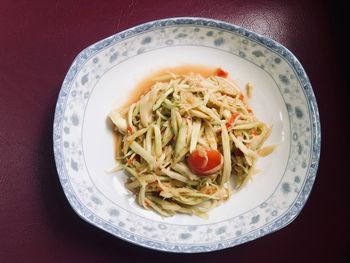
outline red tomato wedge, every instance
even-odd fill
[[[187,157],[187,162],[189,167],[192,172],[198,175],[209,175],[214,173],[221,169],[223,165],[223,157],[220,152],[216,150],[198,149],[190,154],[188,158]]]

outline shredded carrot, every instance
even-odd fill
[[[228,76],[228,72],[225,71],[221,68],[217,68],[216,71],[216,76],[224,78],[227,78]]]
[[[133,130],[131,126],[130,125],[127,127],[127,131],[129,135],[133,133]]]
[[[255,136],[259,134],[258,133],[256,129],[253,129],[251,132],[251,134]]]
[[[244,99],[244,95],[242,94],[240,94],[239,98],[242,102]]]
[[[232,124],[238,116],[240,114],[237,112],[235,113],[233,113],[230,118],[227,122],[226,125],[227,128],[230,128]]]

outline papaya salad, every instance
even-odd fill
[[[119,139],[116,146],[119,150],[116,159],[119,163],[113,171],[124,170],[128,176],[125,187],[135,194],[138,204],[145,209],[153,210],[165,217],[174,215],[178,213],[193,214],[206,217],[209,210],[231,197],[232,189],[238,190],[251,178],[255,171],[254,167],[258,157],[267,155],[273,151],[273,146],[261,148],[272,129],[254,116],[254,112],[247,104],[248,98],[252,92],[252,85],[248,83],[246,87],[247,91],[245,96],[236,84],[228,78],[228,72],[218,68],[211,76],[205,77],[200,74],[191,73],[182,75],[169,72],[155,79],[154,83],[149,91],[140,97],[138,101],[125,108],[112,110],[109,115]]]

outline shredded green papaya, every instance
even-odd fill
[[[164,217],[172,216],[178,213],[194,215],[206,218],[207,212],[228,199],[231,193],[230,177],[236,183],[233,187],[237,190],[245,184],[255,173],[255,164],[258,158],[266,156],[275,149],[275,145],[263,147],[264,142],[270,136],[271,128],[255,117],[238,85],[225,76],[219,76],[214,74],[208,77],[191,73],[183,75],[179,75],[169,72],[154,79],[154,83],[149,92],[145,94],[136,102],[126,108],[120,109],[113,109],[109,114],[109,118],[113,122],[115,130],[123,137],[120,144],[122,155],[117,157],[119,163],[113,171],[124,170],[129,177],[124,186],[136,195],[135,201],[142,207],[155,212]],[[218,165],[209,169],[207,173],[202,173],[192,167],[189,160],[191,155],[195,153],[205,161],[200,166],[210,166],[208,156],[202,153],[215,152],[222,158]],[[251,97],[251,84],[247,83],[247,98]]]

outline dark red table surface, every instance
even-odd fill
[[[346,66],[349,50],[349,41],[345,38],[347,14],[346,8],[334,2],[282,1],[212,1],[208,0],[162,1],[93,1],[1,0],[0,5],[0,262],[145,262],[219,262],[344,262],[350,259],[349,176],[349,115],[344,112],[349,106],[349,82],[345,82],[345,76],[349,74]],[[68,203],[58,180],[52,146],[52,126],[56,100],[64,77],[73,59],[82,49],[99,40],[128,28],[147,21],[176,16],[198,16],[219,19],[239,25],[270,37],[286,46],[299,58],[310,78],[319,106],[322,130],[322,150],[318,174],[308,202],[296,220],[284,229],[262,238],[233,248],[205,254],[191,255],[181,255],[158,252],[139,247],[118,239],[86,223],[77,216]]]

